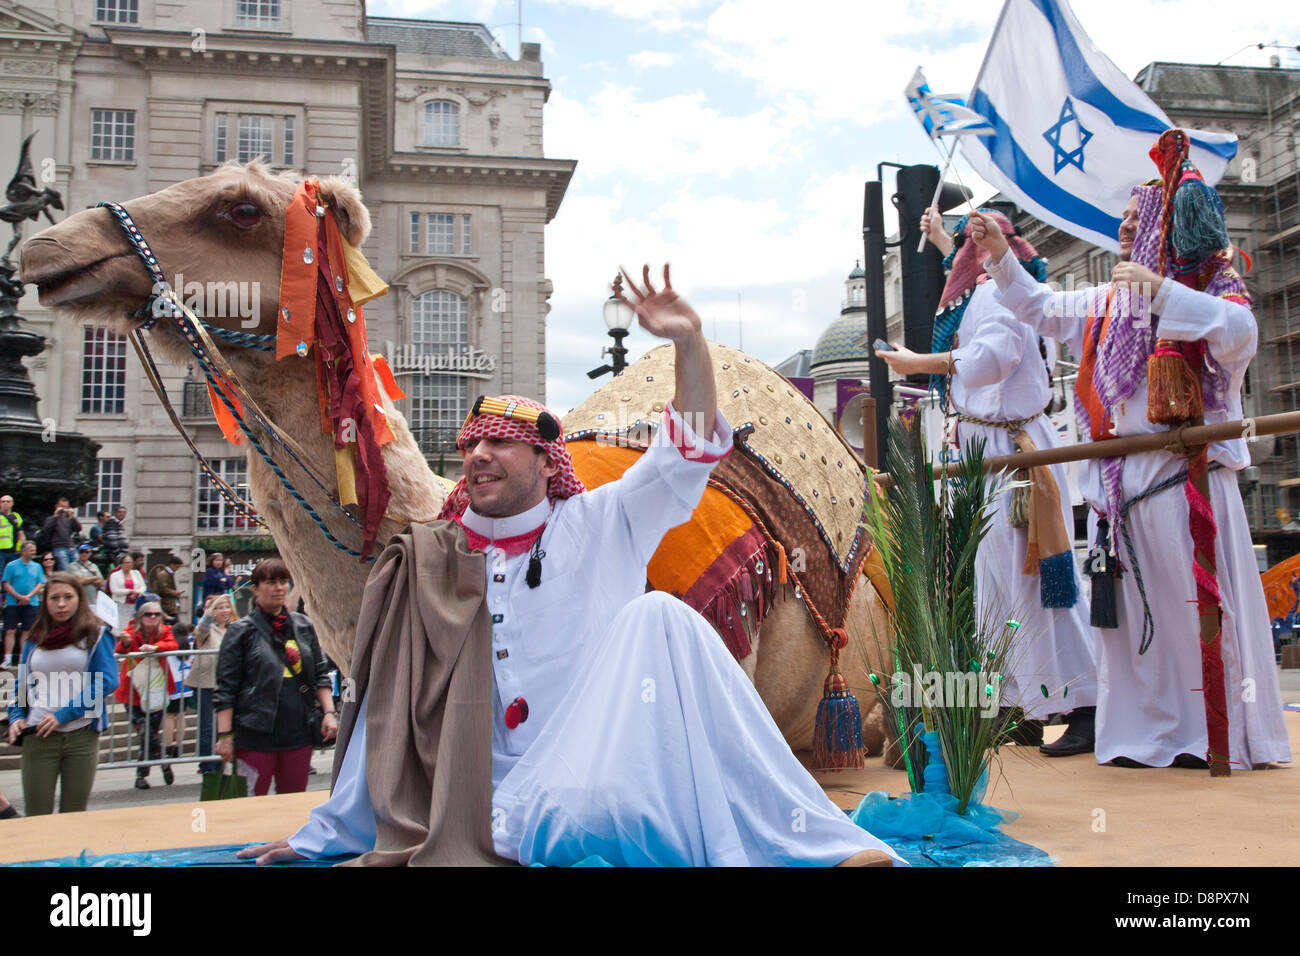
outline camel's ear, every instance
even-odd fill
[[[320,179],[322,196],[327,200],[334,211],[336,220],[343,235],[351,245],[359,248],[368,236],[371,228],[370,214],[363,202],[359,191],[345,179],[334,175]]]

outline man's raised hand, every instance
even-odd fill
[[[1008,250],[1009,247],[999,225],[993,218],[972,210],[970,214],[971,238],[980,248],[990,255],[995,262],[999,262]]]
[[[673,290],[670,280],[670,268],[666,263],[663,270],[664,286],[663,290],[655,290],[651,283],[649,265],[643,267],[643,281],[644,289],[640,288],[625,269],[619,268],[633,297],[628,298],[621,289],[616,291],[616,296],[635,311],[643,328],[653,335],[680,343],[701,333],[702,325],[700,318],[690,305]]]

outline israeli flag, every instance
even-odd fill
[[[932,93],[922,71],[918,68],[905,90],[905,95],[916,116],[931,139],[941,136],[971,133],[978,135],[991,135],[994,131],[991,125],[982,116],[966,107],[964,99],[957,95],[937,95]]]
[[[1174,125],[1163,111],[1090,42],[1065,0],[1006,0],[968,104],[991,123],[992,136],[961,138],[963,154],[978,174],[1039,219],[1098,246],[1118,253],[1118,228],[1133,186],[1160,175],[1147,153],[1161,132]],[[1237,150],[1236,135],[1188,130],[1192,145],[1190,156],[1210,186],[1219,181]]]

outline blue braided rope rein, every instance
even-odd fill
[[[316,511],[293,485],[249,427],[218,383],[211,369],[211,362],[188,316],[162,272],[155,254],[129,214],[121,204],[113,202],[100,202],[96,206],[106,208],[117,218],[134,250],[143,262],[154,283],[154,293],[147,304],[130,316],[135,318],[147,312],[141,322],[141,330],[148,331],[163,315],[170,314],[187,342],[212,390],[230,413],[251,444],[287,491],[302,507],[332,545],[348,554],[371,564],[377,559],[373,556],[366,558],[337,539]],[[267,430],[329,498],[334,499],[311,471],[280,438],[275,428],[254,412],[255,422]],[[275,336],[254,336],[250,334],[217,329],[202,321],[205,330],[210,328],[223,338],[238,336],[257,341],[274,340]],[[340,511],[355,525],[360,526],[356,519],[340,505]],[[250,346],[265,351],[273,351],[275,346],[257,344]],[[203,468],[205,475],[212,479],[211,468]]]

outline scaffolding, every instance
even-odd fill
[[[1300,120],[1300,89],[1293,89],[1277,102],[1267,101],[1267,129],[1255,161],[1254,179],[1263,188],[1251,227],[1253,267],[1247,279],[1260,332],[1259,350],[1247,381],[1245,400],[1248,413],[1267,414],[1300,409],[1300,152],[1297,148],[1297,131]],[[1259,483],[1246,502],[1252,530],[1259,532],[1280,531],[1297,517],[1300,493],[1300,436],[1287,435],[1276,438],[1271,454],[1260,461]]]

